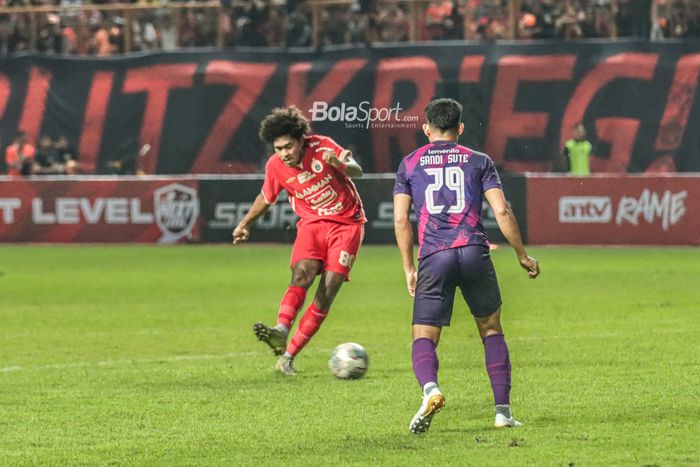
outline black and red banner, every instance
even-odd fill
[[[65,179],[25,179],[0,177],[0,242],[48,242],[71,243],[99,242],[140,243],[230,242],[232,230],[249,210],[262,185],[262,176],[239,175],[235,176],[125,177],[77,177]],[[524,240],[531,244],[700,245],[700,175],[600,175],[589,177],[577,177],[531,174],[526,176],[502,176],[504,190],[517,218]],[[394,243],[393,208],[392,196],[393,177],[389,175],[370,175],[355,181],[367,215],[365,243]],[[279,242],[291,244],[295,239],[297,218],[288,202],[282,197],[260,218],[251,236],[251,242]],[[482,222],[491,241],[505,243],[488,203],[483,204]]]
[[[165,178],[139,179],[126,177],[122,178],[47,180],[0,180],[0,242],[103,243],[109,242],[128,243],[159,243],[166,244],[199,241],[199,210],[198,181],[193,178]]]
[[[199,190],[201,221],[201,241],[206,242],[230,242],[232,230],[245,215],[252,205],[262,186],[262,177],[251,176],[244,179],[231,177],[200,177]],[[365,176],[354,181],[361,196],[368,221],[365,227],[365,243],[389,244],[395,242],[393,211],[393,191],[394,179],[392,175],[377,174]],[[251,241],[262,242],[283,242],[292,243],[296,235],[296,223],[298,219],[286,198],[287,193],[283,191],[279,201],[268,209],[258,222],[251,236]],[[521,228],[523,237],[526,238],[527,223],[525,201],[525,178],[521,176],[513,176],[503,175],[502,180],[504,191],[512,206]],[[502,242],[504,239],[498,228],[493,212],[484,201],[482,213],[482,222],[490,239],[495,242]]]
[[[147,174],[224,174],[258,172],[268,151],[257,138],[258,122],[275,106],[294,104],[315,117],[314,129],[353,149],[367,172],[394,172],[401,158],[426,141],[421,131],[424,105],[434,96],[457,97],[464,105],[466,129],[462,143],[487,152],[504,171],[550,171],[575,122],[585,123],[593,146],[593,172],[649,172],[700,171],[698,76],[700,72],[700,41],[655,43],[628,41],[568,43],[442,44],[343,49],[320,52],[204,52],[190,51],[108,59],[28,56],[0,59],[0,147],[4,148],[18,129],[24,130],[34,142],[40,135],[69,136],[87,173],[105,173],[109,161],[133,162]]]
[[[134,243],[230,242],[232,231],[249,210],[262,186],[262,176],[233,176],[127,177],[85,177],[42,179],[26,179],[0,177],[0,242],[51,242],[66,243],[105,242]],[[365,243],[394,243],[393,206],[393,177],[389,175],[374,175],[355,180],[363,200],[367,219]],[[251,242],[273,242],[294,243],[298,218],[282,192],[279,200],[259,219],[251,236]],[[524,178],[504,176],[503,181],[505,193],[511,200],[524,234],[526,229]],[[498,242],[502,240],[492,212],[484,203],[483,223],[491,239]]]

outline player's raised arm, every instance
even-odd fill
[[[417,273],[414,260],[413,247],[414,240],[413,229],[409,218],[412,199],[410,195],[398,193],[394,195],[394,225],[397,244],[401,255],[403,267],[406,277],[406,282],[409,293],[413,298],[415,295]]]
[[[512,211],[505,198],[503,191],[498,188],[493,188],[486,191],[484,194],[495,215],[499,228],[516,253],[521,267],[528,271],[528,276],[533,279],[537,277],[540,272],[537,260],[528,255],[522,240],[517,221]]]
[[[323,152],[323,158],[326,163],[343,171],[348,176],[352,178],[360,178],[363,174],[363,170],[357,161],[354,159],[350,150],[343,150],[338,154],[331,148],[321,147],[316,150]]]
[[[250,234],[250,229],[256,220],[266,212],[270,205],[265,200],[262,194],[259,194],[256,198],[251,208],[248,212],[235,228],[233,232],[233,243],[236,244],[242,241],[247,241]]]

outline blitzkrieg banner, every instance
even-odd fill
[[[465,131],[461,143],[488,153],[502,171],[557,171],[560,150],[576,122],[584,123],[593,146],[592,172],[639,172],[700,171],[700,104],[696,93],[700,68],[700,41],[671,42],[598,41],[569,43],[439,44],[344,49],[309,52],[191,51],[106,59],[33,56],[0,59],[0,147],[7,147],[16,131],[23,129],[34,142],[42,135],[68,137],[86,173],[108,173],[120,162],[122,170],[158,174],[224,174],[260,172],[269,151],[257,138],[259,121],[274,107],[295,104],[311,117],[315,131],[330,136],[354,151],[367,172],[393,172],[403,156],[426,142],[421,129],[424,105],[435,96],[457,98],[464,106]]]

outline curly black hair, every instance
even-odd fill
[[[271,113],[262,120],[259,132],[259,136],[263,142],[271,144],[278,138],[284,136],[290,136],[298,141],[311,132],[311,128],[309,120],[305,117],[300,109],[293,105],[285,108],[284,107],[274,108]]]

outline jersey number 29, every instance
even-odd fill
[[[434,214],[439,214],[443,212],[445,205],[435,203],[434,193],[440,191],[444,184],[452,191],[456,192],[456,197],[455,204],[451,206],[447,209],[447,213],[459,213],[463,211],[465,207],[465,186],[464,173],[461,167],[456,166],[441,168],[429,168],[425,169],[426,173],[434,177],[434,182],[427,186],[425,193],[426,207],[429,213]]]

